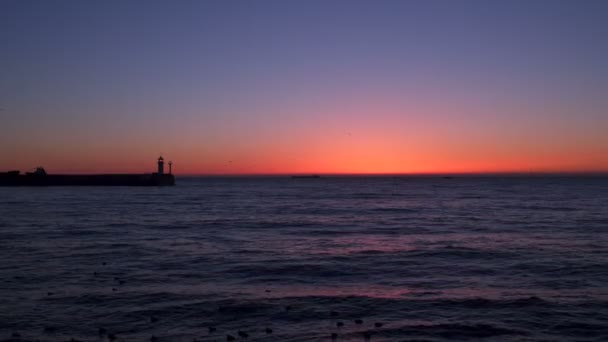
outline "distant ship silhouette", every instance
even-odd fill
[[[18,171],[12,171],[0,173],[0,186],[170,186],[175,185],[175,178],[172,172],[172,162],[169,162],[169,173],[164,173],[164,159],[161,155],[157,160],[158,170],[156,173],[144,174],[101,174],[75,175],[47,174],[44,168],[40,167],[36,168],[36,171],[22,174]]]
[[[290,177],[294,179],[313,179],[320,178],[320,175],[294,175]]]

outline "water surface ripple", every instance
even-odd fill
[[[575,177],[509,178],[328,177],[317,179],[263,178],[178,178],[176,187],[154,188],[107,187],[0,188],[0,340],[43,341],[108,341],[111,333],[119,341],[225,341],[228,333],[238,338],[238,330],[249,333],[249,341],[331,341],[331,333],[338,333],[337,341],[364,341],[364,332],[370,332],[372,341],[446,341],[461,340],[516,341],[608,341],[608,179]]]

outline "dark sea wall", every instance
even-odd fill
[[[0,176],[0,186],[164,186],[175,185],[175,177],[170,174],[111,174],[89,175],[16,175],[4,174]]]

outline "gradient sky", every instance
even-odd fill
[[[0,11],[0,169],[30,169],[41,164],[50,172],[152,172],[159,153],[172,160],[178,174],[266,173],[370,173],[608,171],[608,1],[461,1],[310,1],[53,1],[1,0]]]

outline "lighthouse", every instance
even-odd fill
[[[158,159],[158,174],[160,175],[164,174],[164,160],[162,156],[161,155]]]

